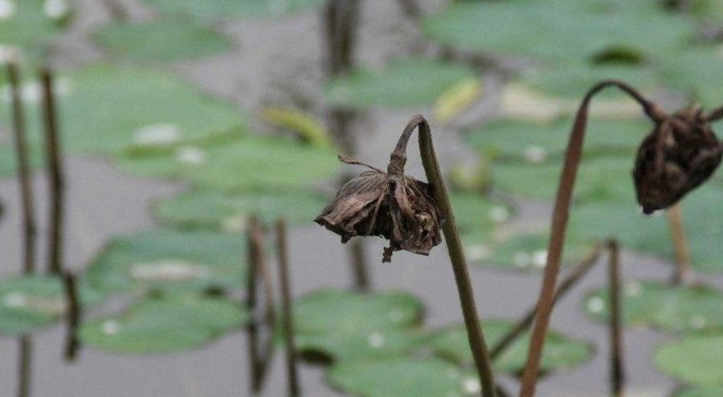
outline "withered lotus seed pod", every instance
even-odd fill
[[[699,107],[690,107],[679,111],[657,123],[654,129],[643,141],[638,151],[633,174],[636,189],[637,199],[646,215],[658,210],[670,207],[691,191],[711,177],[720,164],[723,152],[721,145],[717,139],[709,121],[709,116],[703,113]]]
[[[399,145],[393,154],[388,173],[354,159],[342,156],[338,156],[343,163],[366,166],[371,169],[352,179],[343,186],[334,199],[314,221],[339,235],[344,244],[354,236],[380,236],[389,240],[389,247],[384,249],[383,262],[390,262],[394,251],[403,250],[418,254],[427,255],[433,247],[441,243],[441,227],[442,219],[430,185],[403,174],[404,163],[396,159],[407,157],[398,153]]]

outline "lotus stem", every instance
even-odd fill
[[[301,395],[297,365],[297,357],[294,338],[295,334],[293,318],[293,305],[291,289],[291,281],[289,273],[289,261],[286,222],[282,219],[278,219],[276,224],[277,246],[282,298],[282,315],[284,331],[287,373],[288,389],[288,396],[293,397],[297,397]]]
[[[389,166],[390,173],[401,164],[401,170],[406,159],[398,155],[405,151],[399,150],[402,145],[406,146],[407,141],[414,130],[418,128],[419,144],[424,169],[429,183],[432,187],[441,215],[446,219],[442,226],[455,278],[470,345],[481,384],[483,397],[496,397],[496,385],[490,356],[482,330],[482,325],[477,312],[472,286],[461,241],[449,198],[435,153],[429,124],[420,114],[412,118],[405,129]]]
[[[673,243],[676,267],[674,273],[672,281],[673,285],[684,285],[690,276],[692,266],[685,228],[681,205],[677,203],[668,210],[668,215],[671,235]]]
[[[548,256],[537,306],[538,310],[535,320],[527,360],[523,374],[520,397],[530,397],[534,396],[539,370],[539,366],[544,346],[544,342],[555,300],[556,285],[562,256],[573,190],[577,173],[581,159],[587,121],[589,104],[593,96],[607,87],[617,87],[634,98],[652,120],[658,123],[667,119],[666,113],[655,104],[645,98],[634,89],[625,83],[614,80],[608,80],[595,85],[585,96],[578,110],[570,135],[561,177],[558,188],[552,220],[551,237],[548,247]]]

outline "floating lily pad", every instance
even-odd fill
[[[326,90],[326,96],[330,102],[336,105],[353,108],[388,107],[402,107],[420,105],[432,105],[440,95],[460,82],[470,79],[475,76],[474,72],[463,65],[418,59],[405,59],[392,62],[383,70],[377,71],[363,69],[355,70],[348,75],[331,82]]]
[[[564,155],[573,123],[571,119],[565,118],[549,123],[539,123],[517,120],[499,120],[485,125],[472,131],[467,135],[467,139],[473,146],[482,150],[488,156],[523,160],[527,162],[539,163],[550,161],[558,161]],[[588,131],[585,142],[585,155],[603,154],[629,154],[631,161],[637,147],[652,127],[650,123],[639,120],[607,120],[593,119],[588,122]]]
[[[298,351],[324,357],[333,362],[354,361],[364,359],[376,359],[406,355],[423,346],[427,339],[426,335],[420,332],[407,329],[386,329],[377,331],[366,331],[342,333],[302,333],[297,335],[295,340]]]
[[[179,290],[196,290],[212,287],[234,288],[242,285],[246,275],[245,256],[245,242],[242,236],[218,234],[211,232],[183,232],[167,230],[156,230],[142,232],[115,238],[108,245],[93,261],[88,271],[88,277],[91,284],[102,291],[115,292],[126,292],[150,289]]]
[[[547,259],[547,250],[549,242],[548,232],[524,232],[485,241],[475,240],[464,234],[463,239],[470,260],[474,260],[476,264],[523,271],[544,269]],[[594,246],[593,242],[585,240],[574,234],[570,233],[566,240],[563,264],[568,265],[573,265],[578,263],[584,258],[591,253]]]
[[[723,92],[710,82],[723,80],[723,47],[718,45],[709,47],[693,48],[686,51],[680,51],[662,56],[657,61],[663,79],[673,87],[689,95],[704,106],[710,108],[719,107],[723,102]]]
[[[330,289],[317,291],[304,297],[294,304],[294,319],[296,332],[300,334],[335,334],[354,333],[406,328],[419,324],[423,315],[423,307],[421,302],[411,294],[403,292],[382,292],[371,295]]]
[[[611,157],[587,158],[581,163],[578,173],[575,188],[575,199],[579,201],[603,201],[614,202],[636,206],[632,176],[633,158],[612,156]],[[562,163],[554,162],[544,163],[499,163],[493,169],[494,185],[502,190],[528,198],[551,200],[555,197],[562,168]]]
[[[672,343],[662,348],[655,354],[654,363],[659,370],[681,381],[691,385],[703,387],[717,387],[723,385],[723,336],[717,335],[715,336],[699,336],[689,337],[684,340]]]
[[[598,54],[621,49],[639,54],[643,59],[685,44],[693,36],[695,31],[692,21],[682,16],[674,16],[663,12],[632,13],[627,10],[601,7],[602,3],[584,2],[537,1],[533,2],[518,0],[502,2],[462,2],[454,3],[441,13],[427,17],[423,23],[423,31],[438,42],[470,50],[478,50],[545,59],[582,61],[594,59]]]
[[[143,61],[171,61],[201,58],[228,51],[232,48],[231,42],[217,32],[210,28],[197,25],[193,21],[169,19],[156,20],[130,23],[126,22],[116,22],[106,26],[94,36],[98,43],[116,55]]]
[[[173,352],[196,348],[207,343],[232,328],[239,327],[248,320],[248,313],[237,303],[223,298],[207,298],[185,295],[177,295],[171,298],[148,298],[133,305],[123,315],[105,317],[91,320],[83,324],[79,330],[79,335],[84,344],[107,351],[129,354],[145,354]]]
[[[67,0],[0,0],[0,46],[16,46],[32,52],[37,52],[42,48],[34,47],[39,44],[48,44],[69,14],[71,5]]]
[[[652,216],[643,216],[635,200],[625,202],[589,203],[573,208],[570,220],[570,233],[589,237],[597,240],[613,236],[617,237],[623,246],[641,252],[661,255],[672,260],[673,254],[668,222],[666,212],[659,212]],[[719,243],[723,237],[723,224],[717,222],[718,214],[717,206],[721,196],[721,189],[710,183],[691,193],[682,200],[682,209],[687,232],[688,243],[694,269],[702,273],[717,273],[723,271],[723,246]]]
[[[462,231],[491,231],[494,227],[507,221],[513,216],[513,210],[507,206],[499,202],[494,201],[480,194],[464,193],[453,193],[450,199],[458,228]]]
[[[163,223],[170,226],[188,229],[212,229],[226,231],[244,231],[249,215],[257,215],[269,222],[273,222],[276,218],[281,217],[293,224],[309,224],[325,205],[327,200],[318,194],[306,192],[277,192],[272,194],[260,193],[227,193],[209,190],[192,190],[157,203],[154,207],[154,214]]]
[[[704,388],[688,389],[680,391],[674,394],[674,397],[718,397],[723,395],[723,387],[716,387],[714,388]]]
[[[30,277],[14,277],[0,281],[0,334],[9,335],[20,335],[32,332],[40,328],[50,325],[66,313],[67,305],[63,283],[59,278],[38,276]],[[79,295],[82,305],[86,306],[99,303],[102,297],[98,292],[89,288],[84,282],[79,284]]]
[[[723,293],[713,288],[700,286],[692,287],[674,287],[652,282],[634,282],[625,283],[623,290],[623,315],[624,323],[628,326],[648,326],[670,332],[710,332],[723,330]],[[585,311],[597,321],[607,321],[609,314],[609,304],[608,289],[593,291],[585,300]]]
[[[56,80],[56,91],[64,148],[73,153],[94,154],[116,154],[131,147],[147,149],[174,147],[183,143],[192,143],[237,133],[244,122],[241,112],[228,104],[205,96],[197,90],[174,76],[147,70],[98,65],[58,76]],[[40,88],[36,81],[26,82],[24,88],[28,114],[39,114]],[[39,117],[28,120],[35,142],[40,140]],[[7,120],[7,96],[5,101],[0,100],[0,114],[3,120]]]
[[[300,145],[289,140],[270,138],[253,138],[250,137],[220,144],[200,145],[186,145],[170,151],[163,151],[153,154],[143,154],[124,157],[121,161],[123,168],[135,174],[151,177],[187,178],[198,187],[228,191],[292,189],[297,188],[310,188],[316,183],[331,178],[341,167],[335,153],[329,150]]]
[[[408,396],[423,397],[438,397],[479,395],[480,387],[479,380],[471,374],[467,374],[457,367],[442,360],[431,358],[397,358],[385,360],[364,360],[344,362],[332,367],[329,373],[329,382],[335,387],[353,396],[368,397]]]
[[[567,337],[555,332],[549,332],[546,337],[544,353],[540,366],[542,372],[549,373],[574,368],[583,364],[593,358],[594,350],[592,344]],[[451,327],[440,332],[431,344],[434,351],[441,356],[452,360],[460,364],[469,365],[473,364],[473,358],[470,349],[466,331],[463,325]],[[494,363],[495,367],[500,371],[515,374],[520,374],[524,368],[526,361],[529,345],[529,331],[499,356]],[[514,325],[511,321],[503,320],[485,320],[483,331],[489,345],[493,346],[510,331]]]
[[[322,5],[327,0],[245,0],[240,2],[232,0],[207,0],[203,1],[187,0],[144,0],[150,5],[168,13],[172,13],[189,15],[202,20],[225,20],[237,18],[246,18],[266,16],[276,16],[304,10]]]
[[[521,79],[521,84],[528,86],[533,89],[552,95],[581,100],[583,95],[596,84],[603,80],[614,79],[623,81],[642,91],[649,91],[657,88],[661,85],[654,74],[648,69],[635,64],[625,63],[618,63],[612,62],[599,65],[583,64],[564,64],[540,70],[534,70],[524,75]],[[605,92],[621,96],[626,95],[615,89],[611,89]]]

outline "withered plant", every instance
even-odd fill
[[[589,107],[592,97],[607,87],[617,87],[632,97],[642,108],[645,114],[654,124],[652,131],[645,137],[638,151],[634,166],[633,176],[637,199],[645,214],[675,206],[684,196],[710,178],[720,164],[723,153],[723,147],[715,136],[710,123],[723,118],[723,107],[707,113],[695,106],[680,110],[670,115],[655,103],[645,98],[636,90],[625,83],[608,79],[599,83],[589,90],[578,109],[570,135],[553,214],[547,260],[537,307],[528,355],[522,379],[521,397],[530,397],[534,395],[545,338],[556,297],[556,285],[559,272],[574,185],[578,168],[581,160]],[[683,241],[680,214],[676,208],[671,219],[677,256],[685,256],[684,247],[679,247]]]
[[[315,221],[341,236],[343,243],[356,236],[381,236],[389,240],[389,247],[384,249],[383,261],[390,262],[393,251],[402,250],[425,255],[435,246],[441,243],[440,227],[444,234],[459,294],[470,346],[482,386],[482,397],[492,397],[496,395],[495,384],[490,357],[484,338],[473,295],[472,287],[461,242],[447,192],[433,146],[430,125],[421,115],[412,118],[404,130],[392,155],[386,172],[354,159],[340,156],[340,160],[348,164],[357,164],[371,168],[343,186],[332,203],[324,209]],[[422,182],[403,174],[407,158],[406,149],[411,135],[417,127],[421,156],[428,183]]]

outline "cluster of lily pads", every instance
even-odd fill
[[[179,76],[159,70],[170,62],[196,60],[228,52],[238,45],[223,33],[224,22],[263,16],[277,18],[296,11],[318,9],[326,0],[258,0],[245,2],[177,0],[142,0],[154,16],[141,22],[122,12],[91,35],[112,61],[57,72],[56,84],[64,149],[69,155],[105,156],[132,175],[184,181],[188,189],[151,207],[160,227],[112,238],[81,275],[80,298],[85,314],[79,337],[86,346],[127,354],[171,352],[197,348],[249,322],[250,314],[232,296],[247,283],[243,231],[251,213],[269,221],[281,215],[295,225],[309,223],[327,201],[315,188],[339,173],[336,152],[314,118],[292,110],[266,109],[263,120],[298,134],[294,136],[256,134],[252,117],[229,102],[208,96]],[[522,227],[511,221],[518,201],[552,202],[573,113],[582,94],[597,80],[617,77],[644,91],[672,93],[711,107],[723,103],[719,82],[723,80],[723,5],[718,1],[510,0],[502,2],[452,2],[419,21],[423,38],[449,52],[482,54],[490,68],[511,64],[498,99],[499,117],[468,128],[463,137],[484,165],[471,174],[455,173],[452,202],[469,258],[480,265],[532,271],[545,265],[548,226],[545,220]],[[299,299],[294,307],[298,349],[309,359],[329,363],[328,382],[349,394],[370,397],[394,395],[437,396],[468,395],[480,392],[463,326],[433,329],[424,326],[422,302],[406,292],[383,292],[366,295],[325,289]],[[638,118],[638,108],[622,96],[608,95],[594,105],[569,228],[565,262],[576,263],[600,240],[615,235],[625,249],[670,259],[673,255],[665,217],[643,218],[636,204],[631,175],[634,149],[651,126]],[[723,392],[723,330],[720,289],[710,286],[672,286],[644,281],[629,281],[624,288],[624,319],[627,326],[647,326],[683,338],[660,349],[654,360],[661,370],[690,387],[677,397],[718,396]],[[448,123],[485,93],[485,70],[453,57],[443,60],[411,54],[388,62],[380,71],[363,65],[323,87],[326,105],[359,110],[434,106],[434,123]],[[72,0],[0,0],[0,63],[19,56],[27,76],[22,89],[28,117],[32,166],[41,166],[40,88],[31,71],[39,65],[59,32],[73,20]],[[61,281],[50,276],[14,277],[0,281],[0,335],[26,335],[56,323],[67,311]],[[723,225],[718,210],[723,184],[720,177],[682,201],[695,271],[715,275],[723,270]],[[590,344],[551,333],[542,363],[545,374],[586,363],[594,352]],[[494,361],[499,372],[520,374],[527,349],[524,337]],[[589,294],[583,306],[594,321],[607,320],[607,291],[601,290]],[[0,143],[0,179],[15,174],[15,155],[6,140]],[[121,312],[95,317],[92,309],[120,296],[132,302]],[[509,320],[486,321],[484,330],[491,346],[513,325]],[[10,120],[8,88],[0,73],[0,121]]]

